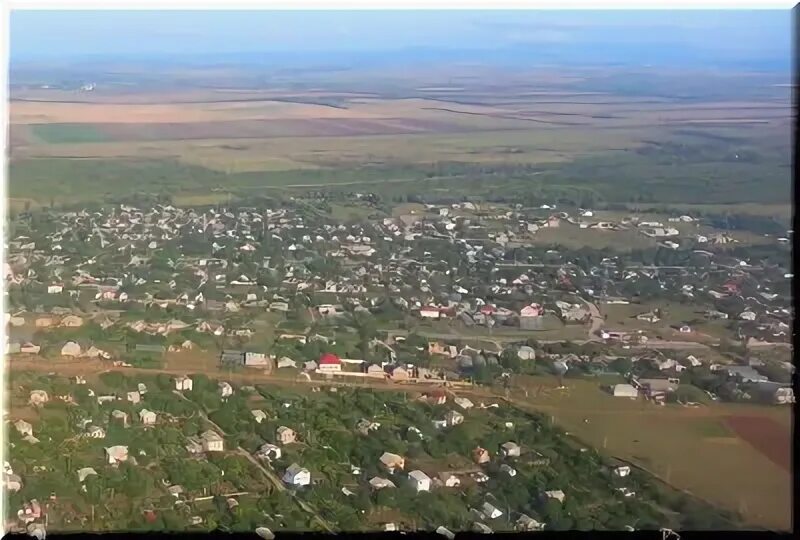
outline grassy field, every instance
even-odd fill
[[[518,377],[516,383],[529,391],[527,400],[536,408],[552,414],[556,422],[580,439],[604,452],[642,465],[674,485],[720,506],[741,513],[753,524],[787,530],[791,523],[791,494],[792,476],[746,442],[734,435],[723,423],[726,415],[749,415],[772,419],[790,430],[792,412],[786,408],[717,404],[697,409],[674,406],[659,407],[645,402],[613,397],[600,390],[596,381],[567,379],[566,390],[556,390],[554,379],[539,377]],[[518,389],[511,397],[525,398]]]
[[[35,124],[31,125],[31,130],[34,137],[45,142],[50,144],[73,143],[96,143],[106,141],[107,137],[95,126],[91,124],[69,123],[54,123],[50,124]]]
[[[547,245],[556,244],[572,249],[579,249],[583,247],[590,247],[598,249],[611,248],[618,250],[628,251],[653,247],[657,245],[657,240],[644,236],[635,230],[621,231],[607,231],[596,229],[581,229],[577,226],[563,222],[558,228],[542,228],[532,236],[531,242],[535,244],[542,244]]]

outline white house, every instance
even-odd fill
[[[461,397],[456,397],[455,399],[454,397],[454,402],[460,407],[465,410],[467,410],[473,407],[474,405],[469,399]]]
[[[296,440],[296,432],[290,428],[285,426],[280,426],[276,431],[277,438],[279,443],[283,445],[294,443]]]
[[[445,487],[456,487],[460,486],[461,482],[459,477],[452,473],[446,472],[442,472],[444,473],[439,473],[439,479]]]
[[[424,491],[430,491],[431,483],[431,478],[429,477],[423,472],[419,470],[415,470],[410,472],[408,476],[412,486],[417,492]]]
[[[85,467],[78,470],[77,472],[80,484],[84,482],[88,476],[96,476],[97,472],[91,467]]]
[[[628,466],[618,466],[620,467],[616,467],[613,471],[616,476],[621,477],[625,477],[629,475],[631,471],[630,467]]]
[[[20,419],[15,422],[14,425],[18,432],[23,436],[28,435],[32,435],[32,425],[24,420]]]
[[[271,460],[280,458],[282,454],[280,447],[270,443],[266,443],[262,445],[256,453],[257,457],[271,461]]]
[[[207,430],[200,436],[204,452],[220,452],[224,450],[224,439],[218,434],[211,430]]]
[[[394,471],[400,468],[400,470],[404,469],[405,459],[401,456],[389,452],[385,452],[380,456],[379,460],[382,466],[390,473],[396,472]]]
[[[267,418],[267,415],[261,410],[251,410],[251,413],[256,422],[260,424],[262,422]]]
[[[520,446],[513,442],[508,442],[501,444],[500,452],[503,456],[508,457],[519,457],[521,452]]]
[[[425,318],[438,319],[441,315],[439,308],[428,306],[420,308],[419,313],[420,317]]]
[[[231,396],[233,394],[233,390],[232,386],[228,383],[223,381],[218,383],[218,386],[221,397],[223,398]]]
[[[116,446],[108,447],[105,450],[108,459],[108,463],[114,465],[118,464],[118,463],[127,461],[128,457],[128,446],[117,445]]]
[[[154,425],[156,422],[157,416],[155,412],[146,409],[142,409],[139,413],[139,417],[140,421],[143,425]]]
[[[308,486],[311,482],[310,473],[307,469],[300,467],[298,464],[294,463],[289,467],[287,468],[283,477],[283,481],[289,485],[300,486]]]
[[[625,397],[633,399],[637,398],[639,393],[636,388],[629,384],[615,384],[612,389],[612,393],[614,397]]]
[[[377,490],[389,487],[394,489],[396,486],[391,480],[379,477],[374,477],[368,482],[373,489]]]
[[[69,341],[62,347],[61,351],[61,355],[64,356],[77,357],[81,355],[81,348],[78,344],[73,341]]]
[[[175,379],[175,389],[179,391],[191,391],[193,388],[193,382],[191,378],[186,376],[180,376]]]
[[[498,509],[494,506],[488,502],[484,502],[481,508],[482,513],[489,519],[495,519],[503,515],[503,512]]]

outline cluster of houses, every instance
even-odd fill
[[[585,299],[629,298],[638,288],[651,286],[711,305],[706,317],[731,319],[746,336],[768,341],[789,341],[792,307],[771,282],[791,279],[791,274],[758,267],[719,251],[693,250],[696,256],[707,257],[717,271],[704,277],[685,268],[651,268],[619,263],[618,256],[587,269],[563,257],[554,265],[539,264],[529,256],[518,262],[516,253],[542,228],[569,226],[613,230],[632,227],[654,237],[675,237],[677,228],[697,225],[698,220],[686,215],[670,218],[670,224],[626,218],[617,223],[593,222],[593,211],[580,209],[576,218],[547,205],[538,210],[548,215],[533,219],[529,210],[505,209],[474,203],[457,203],[449,205],[431,205],[394,217],[345,225],[291,204],[279,209],[245,207],[197,210],[158,204],[146,209],[123,204],[94,211],[50,212],[32,228],[30,215],[24,214],[8,247],[5,277],[9,290],[23,290],[34,299],[22,306],[14,293],[9,298],[13,312],[5,315],[11,339],[4,344],[8,354],[40,354],[41,348],[24,329],[79,328],[90,322],[106,330],[117,325],[142,336],[142,342],[189,330],[225,339],[248,340],[256,331],[236,317],[245,310],[284,313],[296,308],[299,296],[332,295],[336,300],[313,300],[308,311],[313,319],[337,318],[344,313],[377,310],[384,299],[369,293],[385,292],[395,308],[425,320],[442,320],[462,326],[513,327],[525,332],[546,329],[549,314],[566,323],[585,324],[591,317]],[[441,265],[441,257],[422,246],[433,239],[441,242],[467,266],[494,268],[478,279]],[[111,354],[88,342],[62,343],[63,356],[107,358]],[[120,318],[120,314],[143,307],[169,309],[172,317]],[[96,304],[91,318],[70,307],[78,300]],[[267,363],[262,354],[243,352],[244,362],[256,366]],[[718,309],[714,303],[740,299],[735,311]],[[656,323],[660,317],[654,313],[643,313],[641,320]],[[717,236],[695,238],[697,243],[715,244]],[[171,349],[187,350],[195,346],[190,339]],[[45,299],[54,308],[38,309]],[[332,262],[323,266],[316,264],[321,258]],[[615,340],[612,330],[603,338]]]

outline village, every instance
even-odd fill
[[[113,529],[120,497],[138,502],[130,526],[210,530],[235,518],[276,529],[337,530],[432,528],[479,531],[641,527],[625,516],[646,516],[652,525],[659,521],[648,498],[658,492],[625,464],[610,464],[594,451],[572,445],[544,417],[532,419],[502,400],[524,375],[552,376],[564,388],[572,378],[592,379],[613,398],[648,401],[652,406],[698,407],[720,400],[775,406],[794,403],[790,341],[792,316],[787,237],[737,249],[735,239],[683,213],[652,221],[631,216],[596,221],[593,210],[560,211],[552,205],[523,209],[482,203],[398,204],[387,218],[371,194],[356,193],[333,203],[318,195],[249,207],[181,208],[167,204],[138,207],[123,204],[71,211],[40,210],[17,215],[10,232],[5,269],[8,364],[17,379],[11,408],[12,446],[3,479],[15,513],[8,526],[43,532],[48,518],[76,531],[88,521]],[[647,247],[631,251],[598,250],[537,243],[538,235],[555,230],[638,235]],[[361,220],[334,215],[332,204],[351,212],[361,212]],[[70,447],[67,462],[44,447]],[[576,464],[569,475],[556,464],[567,459]],[[14,405],[32,412],[27,419],[16,414]]]

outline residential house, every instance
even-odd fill
[[[520,330],[538,330],[542,329],[543,323],[543,308],[538,304],[534,303],[524,307],[520,312],[519,321]]]
[[[191,378],[186,376],[180,376],[175,379],[175,389],[179,391],[191,391],[193,387],[193,382]]]
[[[544,494],[546,498],[551,499],[557,500],[562,503],[564,502],[565,496],[564,492],[561,490],[553,490],[551,491],[545,491]]]
[[[386,373],[380,365],[376,364],[372,364],[367,367],[366,372],[368,376],[372,377],[381,378],[386,378]]]
[[[276,432],[276,436],[278,441],[281,445],[285,445],[290,444],[296,442],[297,435],[295,431],[288,427],[284,426],[280,426]]]
[[[90,467],[84,467],[77,471],[79,482],[82,483],[90,476],[97,476],[97,473],[94,468]]]
[[[488,502],[484,502],[481,508],[481,513],[488,519],[495,519],[503,515],[503,512],[501,511],[493,505]]]
[[[124,462],[128,460],[128,446],[116,445],[105,449],[106,455],[107,455],[108,463],[112,465],[116,465],[121,462]]]
[[[29,403],[35,407],[38,407],[43,405],[49,401],[49,397],[46,391],[42,390],[34,390],[30,392]]]
[[[280,459],[282,452],[279,446],[269,443],[264,443],[259,449],[256,453],[257,457],[271,461],[274,459]]]
[[[631,470],[630,466],[618,466],[613,469],[613,472],[615,476],[621,477],[625,477],[629,475],[631,471]]]
[[[133,391],[131,392],[127,392],[127,400],[132,403],[136,404],[140,402],[140,393],[137,391]]]
[[[460,424],[464,421],[464,415],[456,411],[451,410],[446,413],[444,419],[447,426],[454,426]]]
[[[6,489],[10,492],[18,492],[23,486],[22,480],[20,476],[12,473],[7,473],[3,472],[3,484]]]
[[[408,477],[410,482],[413,489],[418,492],[423,491],[430,491],[431,483],[431,478],[429,477],[423,472],[419,470],[414,470],[409,473]]]
[[[443,472],[438,474],[438,478],[442,485],[446,487],[457,487],[461,485],[460,478],[454,474],[449,472]]]
[[[525,514],[521,514],[515,523],[515,528],[519,531],[540,531],[544,529],[544,523],[541,523]]]
[[[485,448],[478,447],[473,450],[473,460],[478,464],[484,464],[490,462],[490,453]]]
[[[222,365],[233,366],[243,366],[245,363],[245,356],[243,351],[233,350],[223,350],[220,357],[220,361]]]
[[[320,372],[327,373],[341,372],[342,363],[340,359],[337,355],[330,353],[325,353],[321,355],[318,364],[318,369]]]
[[[643,313],[636,316],[636,320],[644,321],[652,324],[656,323],[660,321],[660,317],[656,314],[651,311],[649,312]]]
[[[389,452],[385,452],[380,456],[379,460],[382,466],[390,473],[394,473],[398,469],[403,470],[405,463],[405,459],[401,456]]]
[[[308,486],[311,482],[310,473],[308,469],[300,467],[297,463],[293,463],[290,467],[287,468],[283,477],[283,481],[289,485],[298,486]]]
[[[224,450],[224,439],[217,433],[211,430],[207,430],[200,435],[201,443],[205,452],[220,452]]]
[[[269,357],[264,353],[248,352],[244,352],[244,365],[250,367],[268,367],[270,363]]]
[[[461,397],[458,397],[454,398],[454,403],[460,407],[465,410],[467,410],[473,407],[474,405],[469,399]]]
[[[155,412],[146,409],[142,409],[139,413],[139,418],[141,423],[146,426],[150,426],[156,424],[157,416]]]
[[[503,443],[500,448],[500,453],[505,457],[519,457],[521,452],[520,446],[513,442],[509,441],[510,442]]]
[[[378,477],[374,477],[368,481],[370,485],[374,490],[377,490],[389,487],[390,488],[395,488],[396,486],[392,481],[384,478]]]
[[[637,380],[648,396],[656,393],[673,392],[679,387],[679,380],[667,378],[666,379],[656,378],[641,378]]]
[[[436,389],[427,393],[426,398],[430,404],[440,405],[446,403],[447,399],[446,391],[442,390]]]
[[[261,423],[266,419],[267,419],[267,415],[261,410],[251,410],[251,413],[255,421],[260,424]]]
[[[32,425],[24,420],[20,419],[14,423],[14,426],[20,435],[24,436],[28,435],[29,436],[33,436],[32,429]]]
[[[612,387],[612,396],[617,397],[637,398],[639,394],[638,389],[633,386],[629,384],[617,384]]]
[[[81,355],[81,347],[77,343],[73,341],[69,341],[62,347],[61,352],[61,356],[77,357]]]
[[[221,397],[226,398],[230,396],[234,393],[232,386],[228,382],[222,381],[218,383],[218,389]]]
[[[20,348],[20,352],[26,354],[39,354],[41,347],[29,342],[25,342],[27,343],[22,344]]]
[[[396,381],[401,380],[407,380],[409,377],[409,372],[405,368],[401,366],[396,366],[391,371],[391,379]]]
[[[793,389],[790,384],[768,381],[756,382],[753,388],[753,393],[757,399],[765,403],[779,405],[796,403]]]
[[[118,410],[114,410],[111,414],[112,420],[120,422],[123,424],[123,428],[128,426],[128,413]]]
[[[286,368],[296,368],[297,366],[295,361],[287,357],[283,357],[278,360],[277,364],[277,368],[279,369]]]
[[[535,350],[531,347],[524,345],[519,348],[517,352],[518,357],[522,360],[527,360],[534,361],[536,356],[535,354]]]

